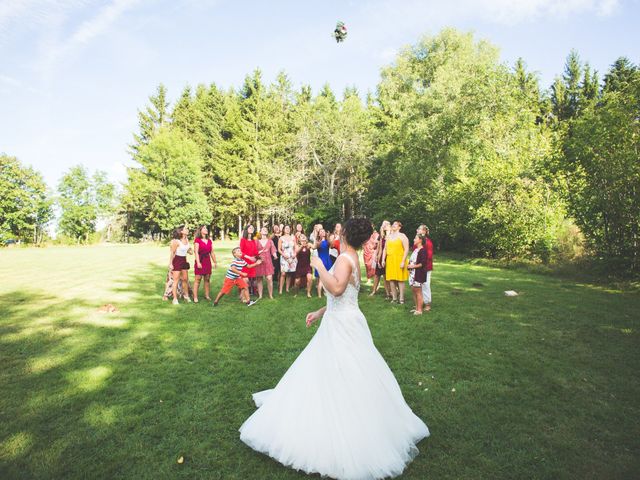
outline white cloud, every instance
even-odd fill
[[[50,74],[56,63],[66,56],[72,53],[88,43],[96,37],[107,32],[114,23],[128,10],[134,7],[140,0],[115,0],[101,9],[95,16],[84,22],[68,37],[60,41],[48,39],[41,48],[43,55],[38,64],[38,68],[46,77]]]

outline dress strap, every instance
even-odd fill
[[[352,268],[352,274],[354,281],[355,285],[359,284],[358,271],[357,267],[354,261],[348,253],[344,252],[340,253],[338,257],[343,256],[344,256],[348,259],[351,264]]]

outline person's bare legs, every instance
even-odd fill
[[[202,276],[200,275],[195,275],[194,285],[193,294],[193,299],[194,303],[198,303],[198,294],[199,286]]]
[[[397,284],[398,282],[394,280],[393,280],[389,282],[390,286],[392,301],[397,301],[398,299],[397,288]]]
[[[263,293],[263,278],[264,277],[260,276],[256,278],[257,284],[258,298],[261,299],[262,299]]]
[[[287,273],[286,278],[286,291],[288,294],[291,286],[292,276],[293,275],[288,275]]]
[[[241,291],[241,296],[243,299],[244,303],[247,303],[247,305],[250,301],[250,295],[248,289],[249,288],[243,288]]]
[[[273,277],[272,275],[268,275],[266,276],[267,284],[267,288],[270,300],[271,299],[273,299]],[[262,296],[262,292],[260,296],[261,298]]]
[[[391,288],[390,281],[387,281],[385,276],[384,284],[385,288],[386,297],[389,298],[391,294]]]
[[[306,287],[307,297],[310,298],[311,298],[311,292],[313,279],[313,275],[309,273],[308,273],[306,277],[307,279],[307,283]]]
[[[283,292],[283,285],[284,287],[286,273],[285,272],[281,272],[280,274],[279,287],[279,294],[281,295]]]
[[[379,284],[380,280],[380,276],[375,274],[374,281],[371,292],[370,292],[369,296],[373,296],[376,294]]]
[[[417,306],[416,310],[417,314],[422,314],[423,310],[423,302],[422,291],[421,287],[416,287],[418,288],[414,288],[414,290],[416,298],[416,306]]]
[[[205,275],[204,278],[204,285],[205,299],[210,301],[211,300],[210,295],[210,275]]]
[[[177,270],[178,271],[173,270],[175,271],[172,271],[173,281],[172,289],[173,301],[174,304],[178,302],[178,296],[177,292],[178,282],[180,279],[181,271]]]
[[[404,303],[404,299],[405,283],[404,281],[398,281],[397,284],[398,284],[399,292],[399,301],[400,303]]]
[[[220,291],[216,297],[214,301],[214,306],[218,306],[217,305],[222,297],[226,294],[221,290]]]
[[[319,277],[317,279],[317,292],[318,298],[322,298],[322,288],[323,286],[321,281]]]
[[[189,295],[188,278],[188,272],[187,270],[183,270],[180,272],[181,276],[183,289],[183,297],[186,301],[190,301]]]

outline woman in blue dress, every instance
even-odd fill
[[[322,261],[327,270],[331,268],[332,263],[329,251],[330,247],[329,241],[326,237],[326,231],[321,227],[317,232],[313,247],[314,251]],[[320,299],[322,296],[323,286],[317,270],[315,270],[315,276],[317,279],[317,294]]]

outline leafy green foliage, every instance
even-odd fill
[[[28,167],[23,166],[16,158],[0,153],[0,243],[9,240],[19,240],[36,243],[42,240],[44,229],[52,217],[52,202],[48,195],[46,185],[41,174]]]
[[[128,214],[131,221],[131,230],[149,228],[155,231],[167,232],[181,224],[193,225],[211,222],[211,214],[208,208],[206,198],[202,190],[201,158],[199,149],[195,142],[184,137],[179,131],[170,129],[161,129],[148,143],[140,148],[136,156],[139,167],[129,168],[129,179],[123,198],[123,207]]]
[[[636,270],[640,267],[640,123],[640,74],[635,74],[626,81],[619,83],[619,91],[612,86],[604,92],[598,104],[588,109],[572,124],[564,145],[565,159],[562,171],[567,177],[571,211],[580,226],[585,232],[593,249],[600,254],[625,261],[624,267]]]
[[[58,186],[58,203],[62,211],[58,226],[61,233],[77,240],[88,239],[89,234],[95,230],[95,224],[97,217],[97,209],[92,197],[90,178],[85,168],[81,166],[74,166],[62,178]]]

